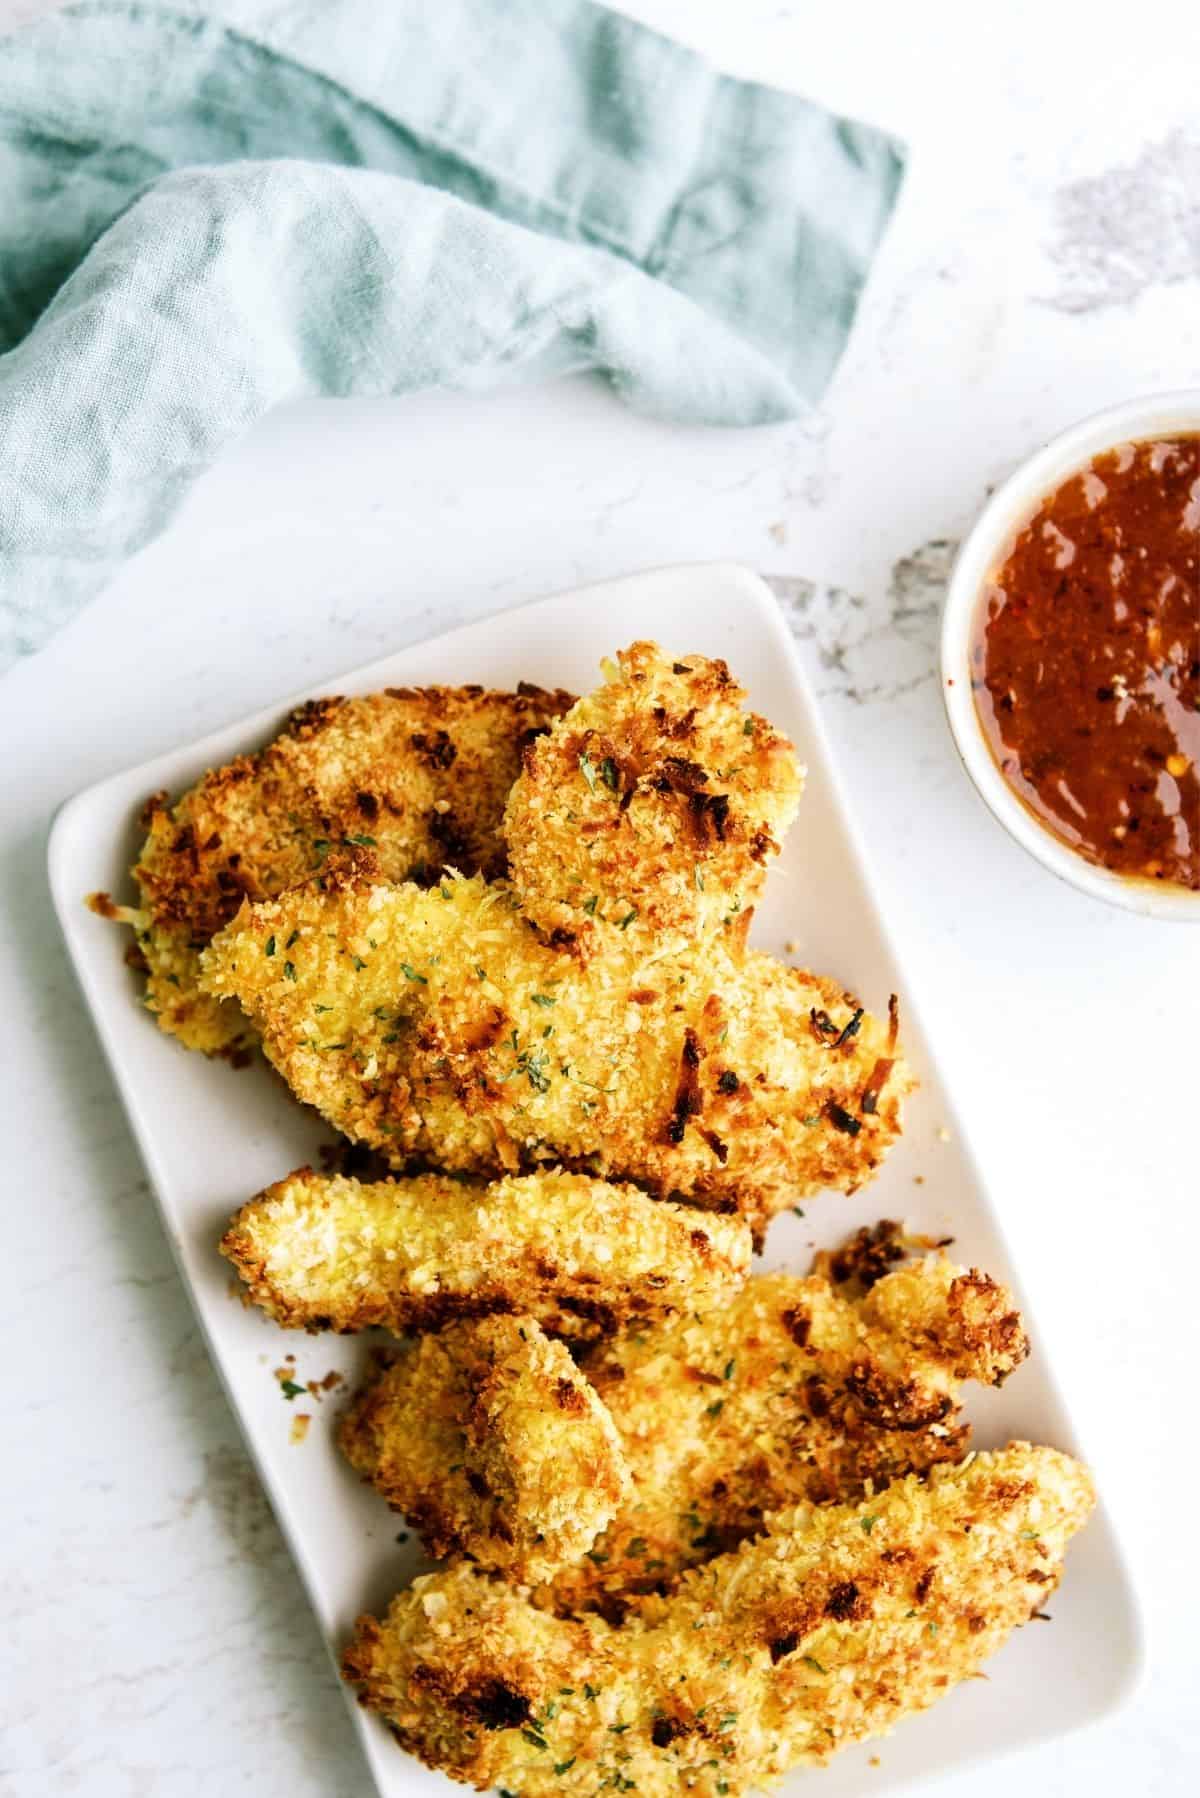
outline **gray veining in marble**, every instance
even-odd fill
[[[1058,285],[1048,303],[1065,312],[1078,313],[1131,304],[1149,287],[1200,278],[1200,135],[1178,126],[1160,139],[1146,144],[1134,160],[1073,181],[1059,189],[1054,200],[1054,235],[1049,254],[1058,274]]]

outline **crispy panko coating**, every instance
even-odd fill
[[[359,1392],[339,1422],[338,1441],[351,1464],[420,1532],[432,1554],[468,1553],[481,1565],[502,1571],[516,1582],[543,1580],[582,1555],[613,1515],[628,1483],[628,1473],[611,1418],[563,1345],[548,1338],[532,1318],[497,1316],[459,1322],[407,1345],[376,1379]]]
[[[524,686],[517,693],[489,692],[477,687],[397,689],[355,698],[318,698],[293,711],[280,735],[264,749],[209,772],[172,807],[158,794],[146,809],[147,838],[132,873],[141,891],[141,908],[117,908],[103,895],[95,895],[95,909],[134,925],[148,974],[146,1000],[164,1030],[208,1054],[246,1051],[255,1037],[237,1005],[220,1002],[198,991],[199,953],[212,936],[233,918],[243,900],[270,897],[319,869],[330,852],[348,843],[373,845],[386,878],[433,881],[448,867],[495,876],[503,873],[507,859],[499,823],[525,747],[571,704],[571,695]]]
[[[270,1187],[238,1211],[223,1237],[220,1250],[235,1264],[254,1302],[285,1326],[350,1331],[381,1324],[399,1333],[437,1327],[455,1318],[500,1313],[529,1314],[554,1333],[585,1340],[612,1330],[622,1321],[645,1319],[684,1305],[722,1303],[749,1272],[751,1237],[745,1223],[653,1200],[637,1189],[555,1169],[485,1185],[434,1174],[373,1183],[302,1169]]]
[[[265,1051],[296,1093],[351,1139],[379,1149],[398,1167],[419,1159],[479,1175],[559,1161],[743,1214],[760,1230],[775,1211],[827,1186],[852,1192],[868,1178],[900,1130],[901,1099],[912,1082],[896,1046],[895,1005],[886,1024],[868,1014],[834,983],[753,954],[733,953],[715,938],[675,957],[606,923],[586,967],[538,939],[508,886],[451,878],[432,890],[379,884],[368,864],[352,863],[262,905],[244,908],[203,957],[207,991],[236,996],[262,1032]]]
[[[549,931],[586,932],[589,917],[604,918],[650,934],[672,933],[692,942],[717,930],[738,932],[759,897],[767,867],[795,815],[803,785],[793,746],[761,716],[743,710],[744,694],[723,662],[696,656],[671,661],[651,642],[637,642],[606,666],[606,684],[579,701],[526,751],[503,821],[513,881],[530,916]]]
[[[766,1514],[801,1501],[855,1501],[867,1488],[963,1455],[970,1431],[959,1415],[962,1380],[999,1384],[1026,1356],[1029,1345],[1010,1294],[985,1275],[933,1255],[886,1275],[863,1299],[846,1299],[821,1275],[756,1274],[733,1298],[650,1327],[626,1331],[587,1356],[583,1367],[612,1416],[633,1476],[630,1494],[586,1560],[564,1572],[541,1599],[564,1613],[594,1606],[617,1618],[632,1595],[666,1588],[681,1572],[761,1530]]]
[[[365,1705],[381,1713],[397,1740],[427,1764],[479,1789],[498,1786],[522,1798],[583,1797],[604,1786],[661,1798],[684,1791],[717,1798],[769,1782],[793,1766],[825,1763],[840,1748],[882,1735],[971,1675],[1041,1606],[1060,1578],[1067,1542],[1086,1520],[1095,1499],[1087,1469],[1052,1449],[1018,1444],[896,1482],[854,1507],[796,1507],[773,1516],[766,1534],[688,1574],[670,1598],[652,1601],[617,1629],[596,1615],[564,1620],[537,1609],[520,1593],[465,1564],[421,1578],[393,1601],[385,1621],[362,1617],[344,1657],[343,1670]]]

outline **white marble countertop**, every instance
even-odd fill
[[[990,486],[1039,440],[1086,412],[1139,390],[1200,383],[1200,17],[1190,0],[1118,8],[1040,0],[819,9],[760,0],[643,0],[628,9],[698,44],[734,70],[795,87],[896,128],[913,146],[909,182],[846,360],[820,414],[804,424],[737,434],[670,429],[633,418],[597,384],[579,381],[499,396],[312,407],[276,417],[202,482],[182,517],[83,618],[4,682],[3,916],[9,1039],[2,1093],[10,1161],[6,1200],[0,1568],[10,1615],[0,1650],[0,1791],[15,1798],[259,1793],[366,1798],[368,1782],[314,1624],[207,1360],[49,910],[43,855],[47,821],[59,801],[93,779],[448,624],[577,582],[672,560],[734,557],[774,576],[815,681],[891,916],[1043,1325],[1044,1335],[1131,1553],[1149,1624],[1149,1680],[1130,1708],[1094,1730],[951,1781],[962,1794],[1193,1793],[1200,1782],[1193,1291],[1199,1259],[1200,933],[1110,912],[1057,885],[1003,837],[966,785],[945,732],[933,668],[938,599],[955,542]]]

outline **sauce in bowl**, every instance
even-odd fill
[[[1043,500],[987,581],[971,651],[973,696],[989,748],[1010,787],[1039,821],[1083,857],[1128,878],[1166,882],[1200,892],[1200,434],[1129,443],[1095,458]]]

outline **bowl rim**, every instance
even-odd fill
[[[1200,434],[1200,387],[1142,395],[1094,413],[1055,436],[1023,461],[986,502],[959,548],[947,586],[940,637],[940,684],[948,723],[958,754],[979,795],[1000,824],[1041,865],[1078,890],[1113,906],[1154,918],[1200,923],[1200,892],[1128,878],[1091,863],[1051,834],[1024,805],[1004,778],[987,743],[972,694],[970,656],[973,623],[984,580],[1014,532],[1047,494],[1096,455],[1125,443],[1182,433]]]

